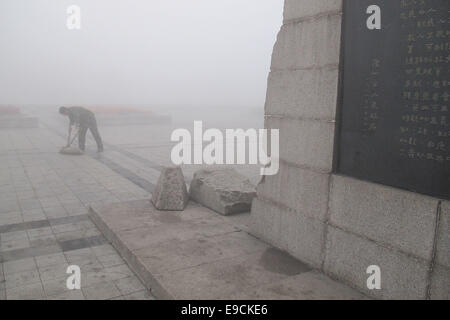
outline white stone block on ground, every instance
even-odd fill
[[[152,202],[158,210],[176,211],[180,211],[184,210],[189,200],[189,196],[187,190],[183,174],[180,167],[165,167],[162,171],[152,196]]]
[[[37,117],[32,117],[19,114],[17,115],[1,115],[0,113],[0,128],[14,129],[19,128],[37,128],[39,123]]]
[[[240,174],[233,169],[223,169],[221,170],[200,170],[196,172],[190,186],[190,195],[193,200],[223,215],[230,215],[250,211],[253,198],[256,196],[256,188],[246,177]]]

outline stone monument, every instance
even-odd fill
[[[257,198],[253,201],[251,230],[254,235],[288,252],[299,259],[372,297],[394,299],[449,299],[450,275],[449,238],[450,204],[449,78],[450,28],[448,17],[450,2],[446,0],[400,1],[383,0],[285,0],[284,21],[274,48],[265,109],[266,127],[280,130],[280,172],[275,176],[267,176],[258,186]],[[381,290],[372,290],[366,285],[372,265],[381,269]]]

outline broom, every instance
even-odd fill
[[[81,155],[84,153],[77,147],[72,147],[72,145],[75,139],[78,137],[79,133],[79,128],[77,132],[72,138],[68,147],[63,147],[60,149],[60,153],[62,154],[73,155]]]

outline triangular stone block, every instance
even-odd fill
[[[180,167],[165,167],[162,171],[157,183],[156,187],[152,195],[152,202],[158,210],[173,211],[180,211],[184,210],[189,200],[187,189],[182,171]]]

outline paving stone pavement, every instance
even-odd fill
[[[0,300],[33,299],[153,299],[152,295],[132,272],[115,250],[105,239],[87,215],[89,205],[96,203],[107,203],[120,201],[124,198],[142,199],[149,196],[148,192],[91,157],[69,157],[60,155],[56,152],[63,143],[63,139],[43,127],[34,129],[2,130],[0,137]],[[66,286],[67,270],[68,265],[78,265],[81,270],[81,290],[68,290]]]
[[[40,127],[31,129],[1,129],[0,140],[0,299],[154,299],[151,294],[131,271],[116,251],[106,240],[87,215],[89,206],[117,202],[150,198],[160,173],[161,167],[170,164],[170,151],[173,145],[169,140],[172,126],[144,126],[110,127],[99,127],[105,143],[105,152],[100,155],[88,150],[95,150],[95,144],[91,136],[87,137],[87,154],[82,156],[61,155],[57,152],[65,143],[67,123],[52,107],[47,115],[39,109]],[[74,264],[81,267],[81,290],[70,291],[66,287],[67,267]],[[234,166],[240,172],[246,175],[256,184],[259,179],[259,166]],[[194,172],[203,166],[183,166],[186,183],[189,184]]]

